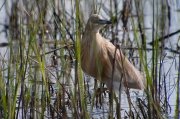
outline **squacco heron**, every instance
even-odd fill
[[[143,77],[139,71],[132,65],[119,49],[115,49],[117,48],[111,43],[103,37],[101,36],[99,32],[100,28],[107,24],[111,24],[111,22],[109,21],[103,20],[101,16],[97,14],[93,14],[89,19],[86,26],[84,34],[81,41],[81,66],[83,71],[87,74],[95,78],[100,80],[107,85],[107,88],[111,89],[112,87],[116,90],[118,90],[120,85],[123,87],[138,89],[143,89],[143,83],[142,81]]]

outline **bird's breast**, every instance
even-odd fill
[[[87,43],[82,44],[81,49],[81,66],[83,71],[89,75],[95,78],[99,78],[97,77],[100,76],[102,71],[102,65],[103,65],[100,56],[101,58],[100,54],[101,56],[101,46],[99,46],[99,43],[92,41],[90,43],[86,42]]]

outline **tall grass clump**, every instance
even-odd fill
[[[167,118],[169,113],[169,108],[170,110],[168,99],[168,92],[167,87],[168,79],[166,79],[169,72],[165,72],[163,68],[165,64],[164,59],[166,58],[166,54],[164,49],[165,43],[164,37],[166,33],[167,35],[168,33],[169,27],[170,27],[168,23],[168,10],[169,5],[167,2],[163,1],[152,1],[152,32],[152,39],[151,46],[152,44],[151,59],[151,64],[149,64],[147,54],[147,35],[145,29],[145,23],[143,13],[144,13],[142,8],[143,6],[143,1],[136,1],[135,3],[138,22],[136,23],[135,19],[133,17],[131,18],[134,35],[138,48],[138,52],[140,57],[140,61],[142,64],[146,78],[145,81],[145,89],[146,101],[143,102],[142,99],[139,103],[140,113],[144,116],[142,117],[151,118]],[[140,29],[140,33],[136,30],[136,29]],[[142,107],[142,105],[146,105],[146,107]],[[159,43],[159,36],[161,37]],[[138,35],[140,35],[140,37],[140,41]],[[171,67],[169,67],[170,71]]]

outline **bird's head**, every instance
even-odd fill
[[[91,15],[91,16],[88,21],[86,28],[93,31],[97,32],[101,27],[107,24],[111,24],[112,22],[105,20],[99,15],[98,14],[95,14]]]

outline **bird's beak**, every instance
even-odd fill
[[[113,23],[107,20],[100,19],[98,22],[100,24],[111,24]]]

